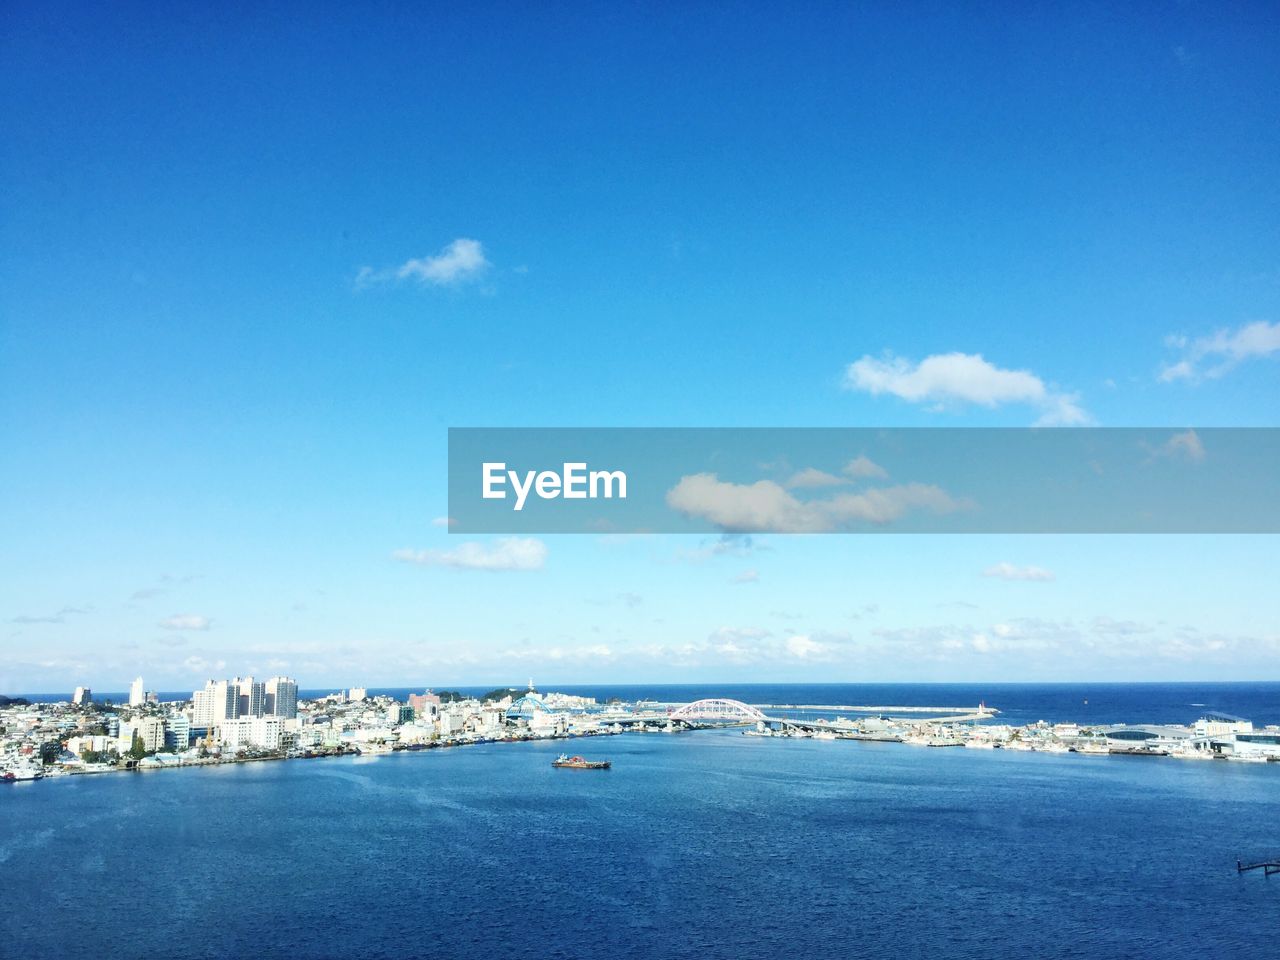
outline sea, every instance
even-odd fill
[[[729,730],[476,745],[418,752],[70,777],[0,786],[0,956],[19,958],[490,958],[515,954],[552,958],[816,958],[1259,958],[1273,950],[1280,919],[1280,878],[1236,871],[1236,862],[1280,856],[1280,765],[912,747],[904,744],[751,738]],[[1037,688],[949,686],[645,687],[643,696],[671,702],[718,694],[757,703],[961,705],[983,699],[1005,711],[1001,719],[1188,723],[1207,707],[1270,722],[1280,721],[1280,684],[1191,685]],[[608,771],[553,770],[551,760],[564,750],[613,761]],[[629,700],[642,688],[611,688],[590,688]]]

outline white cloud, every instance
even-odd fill
[[[1002,369],[987,361],[982,355],[954,352],[928,356],[917,364],[892,354],[877,358],[866,355],[848,366],[844,381],[845,388],[869,393],[875,396],[886,393],[913,403],[930,403],[942,407],[967,404],[993,408],[1007,404],[1025,404],[1042,410],[1037,426],[1068,426],[1089,423],[1090,417],[1079,405],[1078,395],[1053,391],[1031,371]]]
[[[479,241],[467,238],[457,238],[433,256],[411,259],[397,267],[378,270],[370,267],[362,267],[356,277],[357,289],[377,283],[411,280],[430,286],[455,286],[478,278],[491,266]]]
[[[748,663],[767,658],[768,654],[767,650],[762,648],[762,643],[771,635],[769,631],[752,627],[739,628],[733,627],[721,627],[710,634],[707,640],[706,649],[718,657],[730,660],[735,663]],[[683,651],[684,656],[698,657],[697,647],[691,647]]]
[[[748,485],[720,481],[715,473],[701,473],[683,477],[666,495],[667,506],[687,516],[701,518],[725,530],[800,533],[829,532],[860,521],[883,525],[897,519],[910,510],[923,509],[936,513],[952,512],[965,506],[937,486],[913,483],[836,495],[823,499],[800,501],[776,482],[763,480]]]
[[[826,655],[826,647],[806,635],[793,635],[785,640],[785,649],[790,656],[802,659],[815,659]]]
[[[67,616],[72,615],[81,615],[89,612],[86,608],[69,606],[64,606],[55,614],[44,616],[23,615],[12,618],[7,622],[17,625],[58,624],[64,623]]]
[[[722,626],[713,632],[708,639],[711,643],[735,642],[739,641],[752,642],[762,640],[771,636],[771,631],[762,628],[750,627],[732,627]]]
[[[204,631],[209,629],[211,625],[211,620],[204,616],[192,614],[176,614],[160,620],[158,626],[165,629],[174,630]]]
[[[746,557],[756,552],[770,549],[763,542],[749,534],[726,532],[711,540],[703,540],[696,549],[677,551],[678,558],[696,563],[723,556],[734,557]]]
[[[453,526],[456,521],[452,518],[445,516],[433,518],[430,522],[432,527],[437,527],[448,528]]]
[[[487,545],[476,542],[465,542],[450,550],[420,550],[402,549],[394,551],[392,555],[394,559],[413,564],[493,571],[525,571],[538,570],[543,567],[547,553],[547,547],[542,541],[532,538],[509,537],[496,540],[493,544]]]
[[[1280,354],[1280,323],[1256,321],[1232,330],[1222,329],[1209,336],[1190,340],[1186,336],[1177,335],[1166,338],[1166,345],[1183,351],[1184,356],[1164,366],[1158,378],[1163,382],[1182,380],[1196,381],[1205,378],[1211,379],[1219,377],[1247,359],[1269,357]]]
[[[742,572],[733,577],[732,582],[736,584],[753,583],[758,582],[760,578],[757,570],[753,569],[749,569]]]
[[[855,480],[876,478],[881,479],[888,477],[888,472],[863,454],[847,463],[841,468],[841,475],[837,475],[812,467],[808,467],[793,474],[784,484],[788,489],[814,489],[828,487],[849,485]]]
[[[498,661],[514,660],[519,661],[551,661],[549,662],[612,660],[617,654],[604,643],[573,647],[555,646],[547,648],[523,648],[503,650],[496,653],[492,659]],[[484,662],[484,658],[472,658],[472,662]]]
[[[864,455],[860,455],[847,463],[843,468],[843,474],[856,479],[873,478],[885,478],[889,475],[885,469],[868,458]]]
[[[191,655],[182,662],[182,668],[191,674],[202,675],[212,675],[225,672],[228,663],[222,659],[210,660],[200,655]]]
[[[1079,394],[1054,393],[1047,396],[1042,413],[1032,425],[1038,427],[1066,427],[1087,425],[1093,422],[1091,416],[1079,405]]]
[[[1154,453],[1173,459],[1184,459],[1194,462],[1201,462],[1206,456],[1203,444],[1194,429],[1175,434]]]
[[[786,481],[785,486],[794,489],[809,489],[845,485],[849,480],[818,469],[810,467],[799,471],[794,474]]]
[[[1008,562],[1000,562],[984,570],[982,576],[1014,581],[1036,581],[1045,582],[1054,580],[1055,576],[1051,571],[1037,566],[1018,566]]]

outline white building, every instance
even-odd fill
[[[165,723],[161,718],[149,716],[120,721],[117,739],[117,749],[122,755],[132,749],[135,735],[140,739],[144,750],[152,753],[165,747]]]
[[[82,686],[76,686],[71,703],[75,705],[84,705],[92,702],[92,694],[90,688]]]
[[[353,702],[364,701],[367,697],[367,689],[363,687],[351,687],[349,693],[348,700]]]
[[[146,702],[146,693],[143,679],[140,675],[131,684],[129,696],[129,706],[143,706]]]
[[[529,731],[535,736],[552,736],[563,735],[567,729],[567,721],[564,715],[545,712],[536,709],[528,720]]]
[[[89,750],[101,753],[106,751],[115,744],[113,740],[107,736],[96,735],[92,736],[78,736],[70,738],[67,743],[68,751],[78,756]]]
[[[236,681],[218,680],[208,680],[203,691],[194,691],[193,696],[192,727],[211,727],[240,717],[240,692]]]
[[[1221,714],[1207,714],[1196,721],[1195,732],[1197,737],[1205,737],[1222,736],[1238,733],[1249,733],[1253,731],[1253,723],[1242,718]]]
[[[219,725],[219,740],[224,748],[233,751],[248,748],[254,748],[266,750],[277,750],[281,746],[284,723],[279,717],[243,717]]]
[[[1262,756],[1275,760],[1280,760],[1280,731],[1275,731],[1273,727],[1268,729],[1274,731],[1269,733],[1240,733],[1232,736],[1232,754],[1240,756]]]

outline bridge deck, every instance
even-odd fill
[[[998,709],[990,707],[980,710],[975,706],[915,706],[863,705],[823,705],[789,704],[750,704],[758,709],[789,710],[802,710],[826,712],[891,713],[935,713],[948,714],[981,713],[993,715],[1000,713]]]

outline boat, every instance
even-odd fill
[[[964,746],[964,741],[958,738],[934,735],[918,734],[905,738],[903,742],[916,746],[939,747]]]
[[[1269,760],[1265,755],[1258,753],[1233,754],[1228,755],[1227,759],[1233,761],[1251,763],[1265,763]]]
[[[571,757],[562,753],[557,759],[552,762],[552,766],[556,768],[581,769],[611,769],[611,761],[592,761],[576,755]]]
[[[11,782],[30,781],[40,779],[44,776],[43,771],[32,765],[28,764],[13,767],[5,771],[1,779],[5,782]]]

